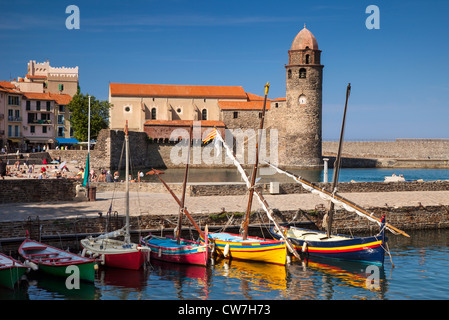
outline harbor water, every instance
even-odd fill
[[[392,169],[380,168],[341,168],[339,175],[339,182],[349,182],[353,181],[360,182],[369,182],[384,181],[386,176],[398,175],[403,175],[406,180],[414,181],[415,180],[431,181],[442,180],[449,180],[449,169],[406,169],[396,168]],[[193,168],[189,170],[188,183],[194,183],[211,182],[215,183],[226,182],[242,182],[240,174],[236,169],[199,169]],[[264,167],[259,169],[260,183],[268,183],[274,181],[285,183],[292,182],[292,179],[282,174],[274,172],[274,169]],[[324,170],[320,169],[291,169],[290,172],[300,176],[312,182],[324,182]],[[185,169],[169,169],[164,171],[163,178],[167,183],[182,183],[185,175]],[[159,182],[156,176],[148,175],[144,175],[143,180],[153,182]],[[328,169],[328,181],[332,182],[333,169]],[[246,168],[246,172],[251,175],[252,170]],[[137,175],[137,171],[132,172],[134,179]],[[121,178],[124,179],[124,173],[121,173]],[[141,170],[145,173],[151,170]]]
[[[27,280],[23,280],[15,291],[0,288],[0,300],[35,300],[212,300],[357,300],[361,299],[374,300],[449,300],[449,275],[447,271],[449,267],[449,230],[410,231],[410,238],[389,234],[389,245],[391,256],[386,255],[384,267],[379,268],[360,263],[327,259],[318,260],[311,258],[302,262],[296,261],[287,266],[281,266],[250,262],[220,260],[210,267],[200,267],[158,262],[154,259],[145,268],[135,271],[101,267],[97,272],[94,283],[81,283],[80,289],[68,289],[63,278],[55,278],[39,272],[27,273]],[[370,281],[374,274],[379,282]]]

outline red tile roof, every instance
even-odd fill
[[[263,110],[263,106],[264,102],[263,100],[261,101],[218,101],[218,105],[221,110]],[[270,108],[270,100],[267,100],[266,109],[267,110],[271,109]]]
[[[160,97],[187,97],[192,98],[196,97],[201,98],[238,99],[247,99],[247,95],[241,86],[206,86],[184,85],[168,85],[146,84],[134,84],[110,83],[110,92],[112,96],[137,96]]]
[[[32,100],[51,100],[56,102],[56,104],[61,105],[65,105],[69,104],[72,99],[71,95],[65,94],[44,93],[27,92],[23,93],[25,99]]]
[[[8,93],[18,94],[22,94],[19,89],[16,89],[15,85],[8,81],[0,81],[0,91]]]

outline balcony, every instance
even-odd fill
[[[8,116],[8,121],[13,122],[20,122],[22,121],[22,117]]]
[[[39,125],[51,125],[52,123],[52,121],[50,120],[28,120],[28,124]]]

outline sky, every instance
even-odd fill
[[[352,91],[349,99],[345,130],[345,140],[390,140],[398,138],[413,138],[434,139],[449,138],[449,18],[449,0],[388,0],[322,0],[310,1],[294,0],[260,1],[174,0],[92,1],[0,0],[0,80],[8,80],[26,75],[28,61],[44,62],[48,59],[53,67],[79,67],[81,91],[107,101],[110,82],[159,84],[241,86],[248,92],[264,96],[264,84],[270,83],[269,98],[285,97],[286,65],[288,61],[288,51],[296,34],[306,25],[318,40],[323,68],[323,140],[339,140],[347,84],[351,83]],[[72,12],[66,13],[66,7],[74,4],[80,9],[79,29],[68,29],[65,24]],[[366,21],[373,22],[373,11],[366,11],[369,5],[378,6],[379,29],[367,29]]]

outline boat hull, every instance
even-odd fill
[[[242,236],[228,233],[210,233],[208,238],[214,240],[216,253],[225,258],[248,261],[254,261],[282,265],[286,265],[287,253],[287,249],[284,241],[272,240],[268,240],[255,237],[248,237],[248,240],[243,241]]]
[[[181,239],[179,246],[176,239],[169,237],[164,237],[150,236],[142,239],[142,244],[150,248],[151,250],[150,257],[158,260],[175,263],[207,266],[209,257],[208,252],[208,247],[199,243]]]
[[[68,268],[71,267],[77,267],[77,274],[80,280],[94,282],[97,262],[94,260],[44,244],[28,239],[26,239],[21,245],[19,249],[19,253],[23,258],[28,260],[37,265],[39,270],[56,276],[67,277],[74,273],[73,269]]]
[[[80,280],[91,282],[95,282],[95,268],[96,262],[89,262],[85,263],[73,264],[71,266],[77,266],[77,274]],[[69,277],[72,273],[75,274],[72,269],[68,268],[69,266],[65,265],[66,266],[56,266],[45,264],[39,264],[39,269],[46,273],[57,276],[62,277]]]
[[[384,247],[384,239],[383,234],[377,236],[365,237],[355,237],[353,238],[340,235],[335,235],[339,240],[334,241],[330,240],[316,241],[308,239],[302,239],[290,236],[287,232],[288,239],[294,244],[296,250],[300,253],[318,257],[358,261],[383,265],[385,252]],[[308,230],[294,227],[290,227],[290,228],[305,232],[304,234],[313,234],[322,235],[323,238],[327,238],[325,232]],[[281,237],[279,233],[275,231],[275,228],[271,228],[271,233],[275,238],[280,239]]]
[[[27,269],[22,263],[10,257],[0,253],[0,286],[12,289],[14,288],[16,284],[25,273]]]
[[[101,264],[108,267],[119,268],[124,269],[137,270],[141,268],[145,260],[144,254],[141,249],[141,247],[135,244],[126,244],[122,241],[107,239],[98,240],[84,239],[80,241],[83,248],[84,248],[89,256],[98,258]]]

